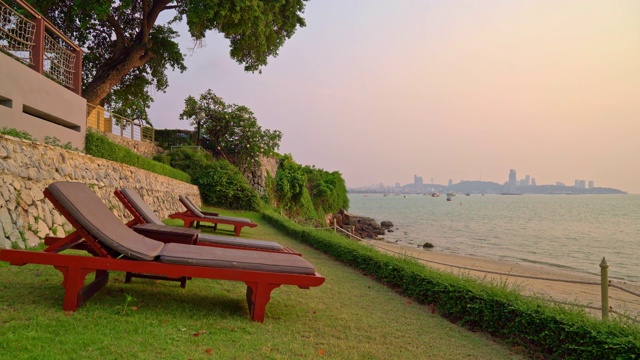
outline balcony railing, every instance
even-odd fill
[[[24,63],[36,71],[54,80],[77,94],[81,96],[82,82],[82,49],[61,32],[48,20],[41,15],[30,5],[22,0],[6,0],[11,6],[0,0],[0,51],[5,53]],[[26,16],[20,15],[25,12]]]
[[[106,110],[101,106],[87,104],[87,127],[99,130],[103,132],[117,135],[134,140],[143,141],[148,141],[153,142],[155,139],[155,129],[150,126],[146,126],[142,120],[132,120]]]

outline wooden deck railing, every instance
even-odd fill
[[[152,126],[148,126],[141,120],[132,120],[113,113],[100,106],[87,104],[87,127],[99,130],[105,133],[115,134],[127,138],[140,141],[155,141],[155,130]]]
[[[11,6],[0,0],[0,51],[5,53],[24,63],[39,73],[48,77],[81,96],[82,86],[82,49],[71,40],[25,1],[21,0],[6,0]],[[24,10],[25,16],[22,15],[20,9]]]

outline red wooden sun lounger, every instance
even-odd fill
[[[224,216],[213,213],[204,214],[197,206],[183,196],[179,194],[179,200],[186,209],[184,212],[179,212],[169,215],[169,218],[174,219],[181,219],[184,223],[184,227],[190,228],[196,222],[196,228],[200,227],[200,222],[208,222],[213,224],[214,231],[216,230],[218,224],[226,224],[233,225],[235,236],[239,236],[243,227],[255,227],[258,225],[247,218]]]
[[[300,253],[288,247],[284,247],[275,242],[209,234],[201,233],[198,229],[184,228],[179,228],[165,225],[150,208],[137,191],[130,188],[124,188],[113,191],[115,195],[134,218],[126,224],[135,231],[143,235],[157,240],[164,241],[171,239],[176,240],[180,238],[184,238],[182,242],[195,244],[195,245],[255,250],[261,251],[287,253],[302,256]]]
[[[67,311],[75,311],[81,304],[107,285],[109,271],[122,271],[175,279],[191,277],[241,281],[247,285],[247,300],[251,318],[255,321],[263,322],[266,308],[272,290],[282,285],[295,285],[301,288],[308,288],[321,285],[325,280],[308,261],[301,257],[278,253],[197,246],[177,243],[166,243],[148,238],[136,233],[120,221],[85,184],[70,182],[56,182],[45,188],[45,195],[77,231],[63,238],[46,238],[47,248],[42,252],[6,249],[0,251],[0,261],[6,261],[13,265],[40,264],[53,266],[63,274],[65,291],[63,309]],[[92,257],[60,253],[66,249],[81,249],[91,253]],[[84,284],[86,276],[95,272],[95,280],[88,285]]]

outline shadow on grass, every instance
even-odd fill
[[[117,312],[123,310],[125,303],[129,309],[135,307],[136,311],[143,312],[150,310],[169,316],[177,316],[194,320],[207,316],[246,319],[248,315],[243,283],[223,284],[219,281],[188,281],[186,290],[181,288],[177,282],[141,279],[135,279],[129,284],[124,284],[124,273],[110,273],[110,283],[77,310],[82,313],[86,307],[95,310],[103,309],[108,312]],[[3,269],[4,276],[0,280],[0,302],[2,311],[14,312],[19,308],[23,311],[28,308],[35,312],[61,311],[64,297],[64,289],[62,285],[63,276],[51,267],[35,266],[11,267]],[[94,275],[89,275],[86,281],[91,281]],[[127,304],[127,295],[133,298]]]

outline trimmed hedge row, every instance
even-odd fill
[[[85,153],[97,157],[118,162],[172,178],[178,180],[185,182],[190,183],[191,179],[189,175],[179,170],[173,168],[169,166],[142,156],[127,148],[110,141],[107,137],[93,131],[87,131],[85,141]]]
[[[453,322],[466,327],[483,331],[503,339],[510,343],[521,345],[536,353],[552,358],[573,359],[640,359],[640,331],[638,327],[613,320],[600,321],[579,310],[568,309],[525,297],[504,285],[493,285],[480,282],[474,279],[433,270],[411,259],[394,257],[335,234],[301,226],[270,210],[265,210],[262,215],[268,222],[299,241],[306,243],[346,264],[362,271],[420,303],[432,305],[439,313]]]

